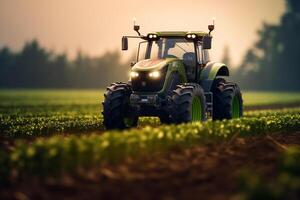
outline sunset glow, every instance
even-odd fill
[[[36,38],[45,46],[59,52],[65,51],[73,57],[78,49],[91,55],[98,55],[103,53],[108,50],[120,49],[120,39],[123,34],[135,34],[132,28],[134,18],[141,27],[141,32],[144,33],[151,31],[166,30],[207,30],[207,26],[215,18],[216,28],[213,33],[214,37],[214,42],[213,46],[214,56],[218,59],[222,56],[223,52],[224,46],[228,44],[234,64],[239,62],[246,49],[252,44],[256,37],[256,31],[261,25],[263,21],[274,23],[278,21],[285,8],[283,0],[248,1],[230,0],[226,1],[216,0],[209,1],[199,0],[191,0],[181,1],[177,0],[169,1],[160,1],[156,0],[148,1],[128,0],[130,1],[78,0],[25,0],[1,0],[0,13],[0,23],[1,27],[0,36],[0,47],[7,45],[16,50],[22,47],[25,41]],[[134,43],[130,43],[130,51],[123,54],[129,56],[135,48]]]

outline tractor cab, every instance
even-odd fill
[[[209,60],[209,56],[208,51],[203,48],[203,36],[208,35],[199,31],[194,33],[190,32],[157,32],[155,33],[150,33],[145,37],[146,41],[140,42],[138,49],[137,62],[149,59],[153,61],[158,60],[165,60],[169,58],[173,58],[182,62],[186,73],[186,79],[189,81],[196,81],[199,77],[197,76],[201,69]],[[193,40],[192,36],[195,37]]]
[[[166,60],[172,58],[182,62],[185,70],[186,76],[187,81],[197,81],[199,78],[199,74],[202,68],[205,64],[209,62],[209,53],[208,51],[211,47],[211,40],[212,38],[209,33],[201,32],[193,32],[175,31],[173,32],[155,32],[147,34],[147,36],[143,36],[139,37],[145,41],[139,43],[137,56],[135,64],[141,62],[139,61],[148,60],[154,61],[161,60]],[[122,40],[122,44],[123,50],[127,50],[128,44],[126,35]],[[135,71],[134,67],[132,71]]]
[[[140,43],[138,52],[139,52],[137,59],[139,61],[147,59],[154,60],[159,60],[171,58],[182,61],[185,69],[188,81],[195,79],[195,71],[197,63],[195,43],[192,41],[188,41],[184,38],[165,37],[161,37],[156,40],[150,40]]]

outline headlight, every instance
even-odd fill
[[[148,36],[147,37],[151,40],[155,40],[159,39],[158,36],[159,35],[153,34],[148,34]]]
[[[154,78],[155,79],[160,77],[160,72],[158,71],[154,71],[149,73],[149,77]]]
[[[131,78],[135,78],[139,76],[139,73],[133,71],[131,72],[130,73]]]
[[[197,35],[195,34],[187,34],[186,37],[188,39],[196,39]]]

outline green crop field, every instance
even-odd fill
[[[254,112],[246,113],[246,117],[241,119],[227,120],[213,122],[209,121],[204,123],[199,122],[179,125],[164,125],[157,127],[146,126],[141,129],[133,129],[121,132],[115,131],[109,131],[103,134],[93,134],[86,136],[71,136],[63,139],[59,136],[43,139],[38,139],[29,146],[24,141],[17,144],[9,159],[20,172],[40,173],[43,174],[66,169],[69,171],[78,167],[76,165],[83,165],[88,164],[91,168],[91,163],[107,162],[113,162],[128,156],[135,156],[141,153],[148,153],[160,150],[167,149],[171,146],[187,146],[195,144],[201,144],[221,140],[228,140],[235,134],[242,136],[253,135],[283,131],[296,131],[300,126],[300,109],[289,109],[284,111],[264,112]],[[64,163],[67,159],[71,163]]]
[[[243,118],[230,120],[201,122],[175,125],[161,125],[158,119],[153,117],[141,118],[137,128],[123,131],[105,131],[102,122],[101,109],[101,102],[103,98],[103,91],[91,90],[0,90],[0,137],[1,141],[0,158],[0,175],[1,185],[34,176],[38,180],[44,180],[50,177],[59,177],[66,174],[79,174],[81,170],[93,171],[99,167],[115,166],[130,158],[143,158],[161,152],[172,152],[174,148],[187,149],[197,146],[203,146],[231,144],[235,138],[242,138],[263,137],[267,135],[275,135],[279,132],[288,136],[300,130],[300,93],[272,92],[243,92],[246,109]],[[299,161],[294,159],[299,158],[299,150],[298,146],[290,148],[283,145],[285,150],[280,161],[283,167],[273,185],[265,182],[258,174],[256,180],[248,174],[243,175],[244,184],[240,191],[247,197],[256,199],[260,198],[259,191],[263,188],[265,193],[271,197],[292,195],[300,189],[299,180]],[[277,105],[294,106],[294,108],[277,109]],[[279,188],[281,193],[273,193],[274,187]],[[256,106],[262,106],[263,110],[253,110]],[[281,180],[284,175],[287,180]],[[247,180],[253,181],[252,185]]]
[[[102,118],[100,114],[102,107],[101,103],[103,99],[103,91],[91,90],[2,90],[0,93],[0,117],[1,121],[0,126],[2,135],[13,137],[26,136],[36,136],[49,135],[54,133],[69,132],[74,132],[76,133],[92,131],[103,131]],[[246,106],[265,105],[271,106],[280,103],[284,104],[295,103],[300,103],[300,93],[296,93],[246,92],[244,94],[244,103]],[[140,124],[144,125],[148,123],[153,124],[159,124],[157,119],[141,119]]]
[[[300,103],[300,93],[290,92],[254,92],[250,91],[248,92],[244,92],[243,95],[245,106],[267,105],[278,104]]]
[[[0,104],[1,108],[5,107],[30,106],[49,106],[66,106],[70,105],[85,106],[93,106],[97,107],[99,103],[103,100],[103,90],[0,90],[0,97],[1,101]],[[248,92],[243,92],[244,104],[245,106],[257,105],[284,104],[289,103],[300,102],[300,93],[294,92],[260,92],[250,91]]]

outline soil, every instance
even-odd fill
[[[81,171],[76,175],[71,176],[66,174],[57,179],[49,178],[45,181],[32,178],[28,178],[22,181],[16,181],[9,186],[5,188],[0,189],[0,199],[16,199],[20,200],[35,199],[57,200],[62,199],[147,199],[163,199],[167,200],[178,199],[212,199],[216,200],[231,199],[237,199],[238,189],[237,180],[241,172],[245,169],[258,173],[271,180],[275,175],[277,171],[277,162],[280,155],[285,148],[289,146],[300,146],[300,131],[292,133],[276,133],[268,135],[241,138],[237,138],[231,142],[196,146],[184,149],[174,148],[170,151],[163,153],[157,153],[137,158],[131,158],[117,165],[103,165],[91,170]]]

